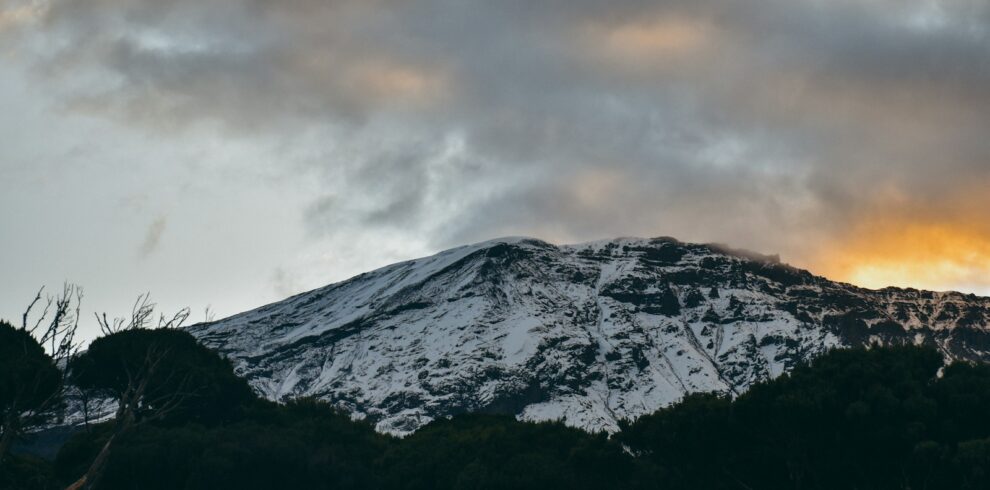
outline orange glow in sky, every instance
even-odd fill
[[[876,219],[867,221],[846,239],[831,243],[810,268],[814,271],[831,279],[843,281],[869,288],[879,288],[887,286],[913,287],[922,289],[985,292],[990,291],[990,233],[971,224],[926,222],[912,223],[894,219]]]

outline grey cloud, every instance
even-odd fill
[[[271,287],[279,297],[288,297],[300,293],[306,289],[301,286],[296,277],[293,277],[291,273],[286,271],[284,268],[278,267],[274,272],[271,279]]]
[[[139,257],[143,259],[152,255],[158,248],[167,225],[167,220],[164,216],[160,216],[153,221],[149,226],[147,230],[143,241],[139,249]]]
[[[990,176],[990,149],[983,133],[990,124],[990,11],[987,2],[817,1],[553,1],[549,2],[225,1],[76,0],[54,2],[37,35],[59,40],[63,48],[47,54],[49,71],[67,67],[100,73],[110,84],[68,91],[75,106],[158,127],[180,128],[213,120],[246,137],[300,142],[299,131],[328,127],[325,154],[309,161],[329,187],[306,211],[306,221],[318,234],[385,227],[434,236],[438,246],[484,238],[493,233],[551,233],[568,240],[620,234],[679,234],[798,254],[806,243],[849,228],[857,215],[882,204],[875,189],[888,188],[944,213],[957,204],[942,197]],[[456,156],[443,157],[449,137],[461,142]]]

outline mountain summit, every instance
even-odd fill
[[[733,250],[723,246],[682,243],[671,238],[621,239],[560,246],[529,238],[508,238],[455,248],[430,257],[395,264],[218,321],[189,327],[201,342],[224,353],[257,391],[274,400],[311,396],[326,399],[353,416],[370,419],[381,432],[408,433],[435,419],[466,412],[509,413],[526,420],[558,419],[589,430],[616,430],[618,421],[650,413],[694,392],[741,393],[756,382],[776,377],[803,361],[834,347],[914,343],[935,345],[950,359],[990,361],[990,298],[904,289],[868,290],[828,280],[780,263],[776,257]]]

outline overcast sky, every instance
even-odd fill
[[[137,295],[148,290],[167,311],[189,305],[197,321],[208,303],[222,317],[389,263],[500,235],[531,235],[561,244],[620,236],[672,236],[689,241],[720,242],[773,254],[820,274],[874,288],[889,284],[990,293],[990,2],[983,0],[524,1],[408,0],[0,0],[0,317],[17,318],[38,287],[72,281],[85,287],[84,311],[124,315]],[[96,329],[86,317],[87,336]]]

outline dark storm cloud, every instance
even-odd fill
[[[972,189],[990,181],[990,4],[983,1],[621,1],[475,2],[449,1],[318,1],[54,0],[36,23],[41,72],[54,76],[84,74],[84,83],[62,85],[69,106],[173,131],[215,122],[236,134],[318,147],[308,164],[333,188],[307,208],[306,220],[317,233],[383,227],[432,236],[437,247],[503,233],[531,233],[562,240],[633,234],[663,234],[736,242],[809,260],[813,243],[839,239],[859,224],[862,216],[921,209],[934,218],[954,213],[964,193],[968,207],[990,206],[990,200]],[[303,140],[302,133],[327,135]]]

